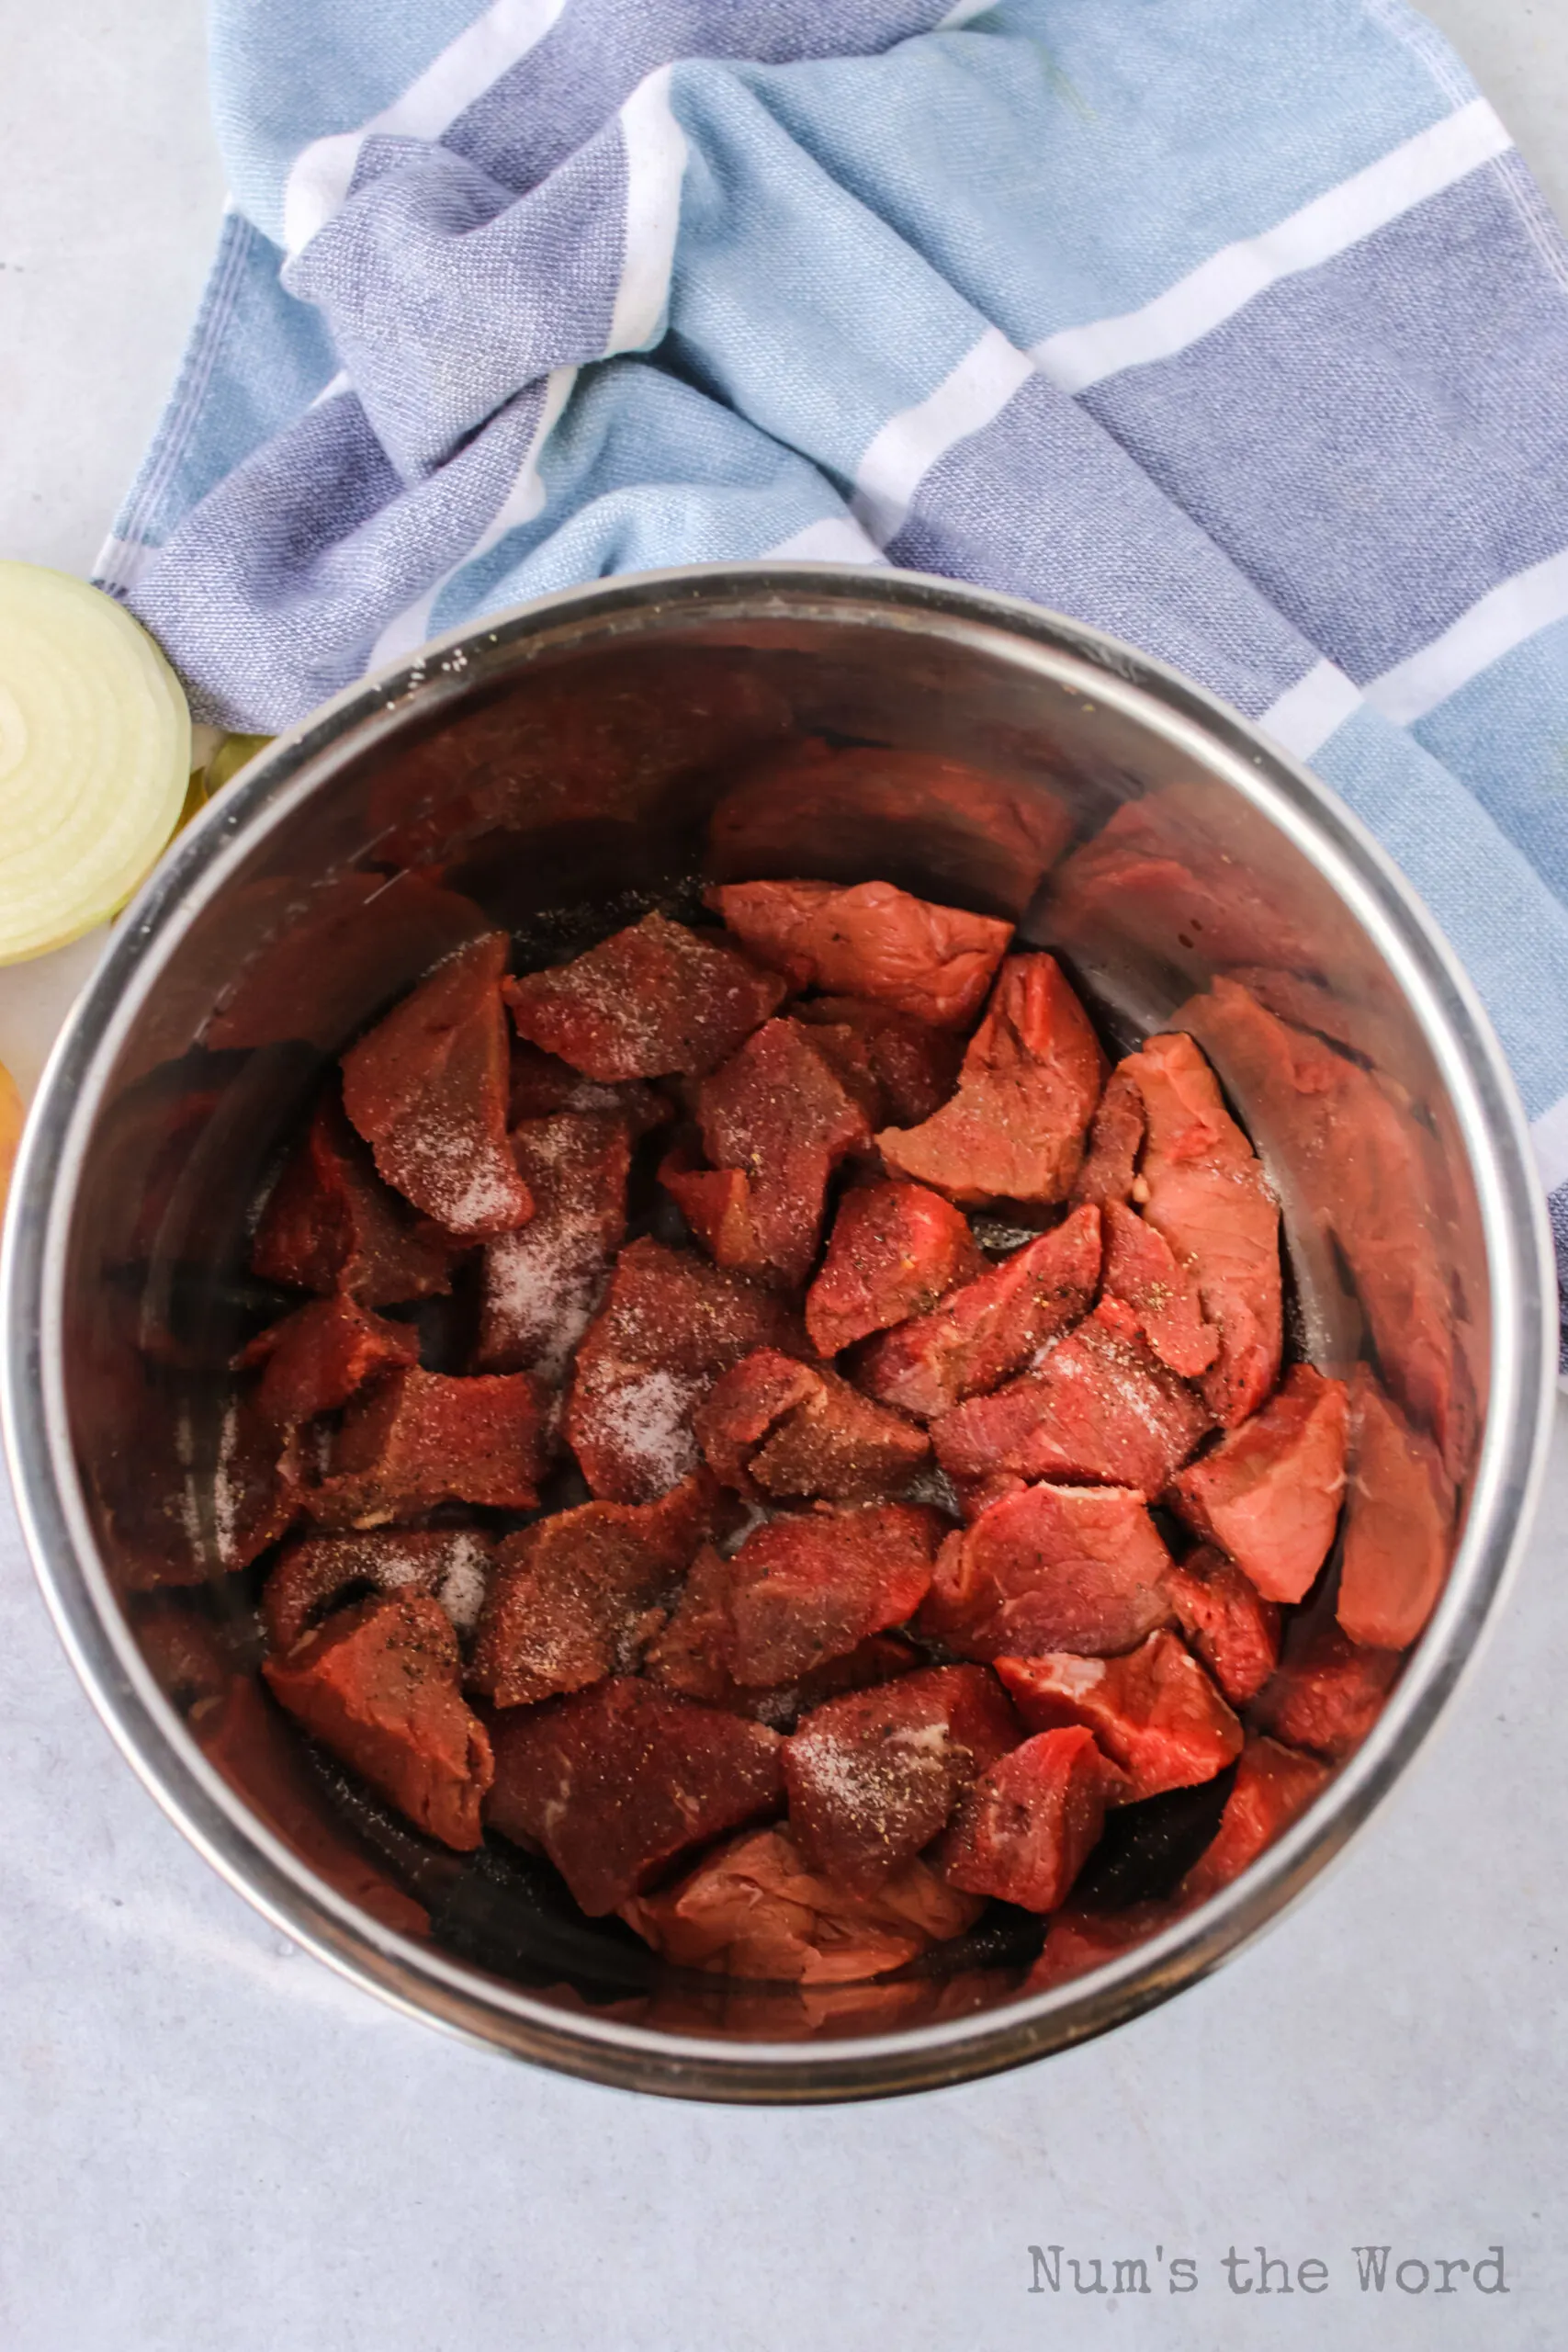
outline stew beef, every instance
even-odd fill
[[[273,1699],[417,1827],[461,1850],[493,1834],[547,1858],[587,1916],[616,1913],[672,1962],[819,1985],[876,1976],[971,1928],[988,1902],[1051,1919],[1032,1983],[1056,1982],[1166,1924],[1234,1878],[1307,1805],[1370,1725],[1440,1589],[1455,1499],[1440,1442],[1410,1419],[1413,1380],[1284,1368],[1280,1213],[1265,1171],[1185,1023],[1111,1067],[1065,971],[997,920],[925,902],[892,887],[795,880],[722,886],[698,925],[652,913],[558,967],[511,977],[502,933],[454,953],[352,1047],[276,1183],[255,1234],[254,1271],[303,1295],[239,1360],[249,1556],[288,1530],[261,1594]],[[1097,1904],[1092,1860],[1113,1815],[1213,1784],[1209,1841],[1173,1888]],[[458,1287],[470,1305],[463,1368],[422,1361],[417,1307]],[[1226,981],[1213,1017],[1265,1038],[1283,1024]]]

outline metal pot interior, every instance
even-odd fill
[[[987,1928],[899,1984],[866,1988],[739,1987],[665,1971],[619,1922],[584,1922],[545,1865],[507,1849],[459,1858],[419,1837],[308,1747],[261,1691],[254,1572],[217,1569],[222,1517],[245,1506],[220,1458],[233,1355],[284,1303],[247,1273],[247,1236],[282,1152],[326,1066],[437,955],[479,928],[506,924],[524,964],[556,961],[656,903],[680,913],[712,879],[795,874],[891,881],[940,900],[1015,918],[1021,941],[1059,952],[1116,1053],[1164,1023],[1219,971],[1237,971],[1371,1070],[1408,1130],[1427,1197],[1410,1203],[1451,1306],[1477,1440],[1486,1425],[1488,1264],[1472,1168],[1431,1043],[1398,977],[1314,854],[1301,818],[1219,772],[1190,714],[998,626],[808,595],[711,597],[497,636],[318,729],[250,791],[251,820],[230,843],[217,810],[189,851],[191,876],[147,950],[152,975],[98,1070],[59,1273],[60,1373],[81,1493],[116,1601],[144,1659],[209,1762],[301,1866],[376,1922],[562,2012],[700,2036],[791,2043],[897,2031],[1000,2008],[1016,1999],[1030,1953]],[[1257,1072],[1220,1068],[1287,1204],[1295,1345],[1337,1373],[1370,1349],[1354,1203],[1325,1195],[1321,1170],[1296,1157]],[[810,736],[937,752],[988,773],[994,792],[910,806],[872,790],[797,800],[748,778],[785,741]],[[1086,842],[1131,800],[1168,844],[1134,899],[1085,886],[1055,845]]]

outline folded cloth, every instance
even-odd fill
[[[1518,1080],[1568,1267],[1568,250],[1496,117],[1433,29],[1394,0],[502,0],[475,18],[471,0],[215,0],[214,86],[234,201],[176,391],[100,566],[180,667],[199,717],[266,731],[452,625],[576,581],[675,562],[772,558],[899,564],[1004,589],[1082,618],[1176,664],[1310,761],[1384,841],[1468,964]]]

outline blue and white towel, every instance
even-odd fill
[[[204,718],[273,731],[371,668],[485,611],[596,576],[682,561],[788,557],[901,564],[998,587],[1083,617],[1191,673],[1314,764],[1381,835],[1469,962],[1525,1098],[1568,1270],[1568,250],[1500,123],[1443,40],[1397,0],[215,0],[215,101],[234,198],[176,394],[102,561],[101,576],[160,636]]]

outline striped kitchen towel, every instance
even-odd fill
[[[217,119],[234,192],[213,276],[173,401],[102,560],[101,577],[159,635],[204,718],[268,731],[432,635],[502,605],[599,575],[691,560],[795,558],[899,564],[1002,588],[1080,617],[1174,662],[1307,758],[1381,835],[1466,959],[1513,1062],[1568,1264],[1568,249],[1498,120],[1445,43],[1394,0],[215,0]]]

